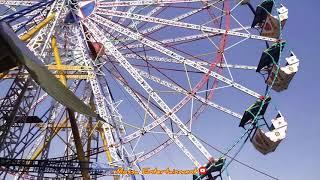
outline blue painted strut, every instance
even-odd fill
[[[51,4],[55,1],[53,0],[49,0],[51,1],[42,1],[38,3],[23,9],[7,16],[1,19],[0,21],[5,21],[9,23],[16,20],[37,9]]]

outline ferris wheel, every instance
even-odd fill
[[[175,164],[172,159],[186,163],[184,167],[201,168],[205,171],[190,175],[190,179],[207,179],[225,178],[224,173],[247,142],[251,143],[258,152],[265,154],[275,151],[281,141],[286,137],[287,121],[274,102],[273,97],[286,90],[298,69],[299,60],[289,48],[282,31],[288,18],[288,8],[274,0],[255,1],[243,0],[134,0],[127,1],[86,0],[0,0],[0,72],[1,99],[0,116],[0,157],[1,177],[15,179],[72,178],[95,179],[99,178],[128,179],[148,179],[148,175],[141,173],[144,166],[149,167],[160,162]],[[139,173],[111,173],[120,168],[124,171]],[[215,147],[213,139],[221,139],[225,141],[218,141],[220,149]],[[174,152],[174,157],[168,157],[169,152]]]

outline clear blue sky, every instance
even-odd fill
[[[261,155],[254,149],[250,143],[247,143],[243,150],[236,158],[274,176],[282,180],[319,180],[320,176],[318,171],[320,170],[319,161],[320,143],[319,139],[320,135],[320,117],[319,113],[320,109],[318,103],[320,101],[319,88],[319,74],[316,72],[319,71],[320,63],[319,56],[320,50],[319,46],[320,40],[319,8],[320,2],[315,0],[303,1],[281,1],[289,10],[289,18],[283,32],[283,36],[288,41],[288,46],[297,56],[300,60],[299,72],[291,83],[289,89],[278,95],[275,100],[279,108],[285,115],[289,124],[287,138],[283,141],[275,152],[265,156]],[[232,180],[268,180],[269,178],[240,165],[235,162],[229,166],[229,170]],[[203,130],[210,136],[214,137],[215,133],[211,134],[213,127],[208,127]],[[171,177],[174,179],[188,179],[185,177]],[[163,179],[163,177],[154,177],[151,179]],[[177,158],[176,164],[180,163]],[[211,141],[213,145],[215,141]]]
[[[275,102],[288,121],[288,132],[287,137],[279,146],[275,152],[265,156],[257,152],[248,141],[243,150],[239,155],[237,159],[282,180],[319,180],[320,176],[318,170],[320,170],[319,162],[320,142],[318,138],[320,137],[320,118],[319,113],[320,109],[318,103],[320,100],[319,90],[320,88],[317,71],[320,65],[319,56],[320,50],[319,46],[320,40],[319,8],[320,2],[315,0],[301,1],[286,0],[281,2],[289,9],[289,19],[286,24],[283,34],[288,43],[287,47],[294,51],[296,55],[300,60],[300,64],[299,71],[292,81],[288,90],[276,95]],[[228,129],[215,129],[214,125],[219,125],[217,121],[209,126],[201,125],[194,127],[202,129],[198,131],[200,136],[205,139],[211,144],[220,147],[226,147],[232,143],[228,136],[236,137],[241,132],[237,126],[238,121],[230,125]],[[166,167],[170,161],[170,167],[176,165],[181,168],[190,169],[190,164],[183,164],[187,161],[176,146],[170,146],[166,151],[166,159],[162,159],[163,156],[157,157],[151,161],[143,164],[145,166],[158,167]],[[232,180],[268,180],[269,178],[234,162],[229,166],[229,170]],[[180,177],[176,176],[167,177],[159,176],[152,176],[148,179],[191,179],[191,176]],[[204,117],[219,117],[217,114],[207,114]],[[214,154],[218,153],[208,148]],[[207,121],[203,117],[201,121]],[[251,0],[256,4],[258,1]],[[254,62],[249,65],[255,65]],[[245,102],[249,104],[252,102]]]
[[[289,19],[284,30],[284,35],[288,41],[290,47],[300,59],[300,71],[290,85],[290,89],[277,98],[277,102],[283,112],[285,112],[289,124],[288,131],[288,138],[280,145],[278,150],[269,156],[257,156],[243,153],[238,158],[252,164],[254,164],[257,168],[264,169],[282,180],[319,180],[320,176],[318,171],[320,170],[319,161],[320,143],[319,139],[320,135],[320,124],[319,107],[318,103],[320,99],[319,90],[319,75],[317,72],[320,65],[319,54],[320,30],[318,8],[320,5],[319,1],[313,0],[309,1],[282,1],[289,8]],[[248,179],[246,175],[254,174],[248,170],[242,172],[236,169],[232,172],[235,180],[258,179],[264,179],[251,176]]]
[[[248,143],[244,150],[237,158],[275,176],[282,180],[319,180],[320,176],[318,171],[320,170],[319,161],[320,143],[319,139],[320,135],[320,119],[318,102],[320,101],[319,88],[319,68],[320,64],[319,57],[320,50],[319,46],[320,40],[320,29],[318,9],[320,2],[315,0],[307,1],[288,1],[283,1],[289,10],[289,19],[284,29],[283,34],[290,47],[300,59],[300,68],[298,73],[290,85],[290,88],[276,97],[277,104],[285,114],[289,124],[287,138],[280,145],[276,152],[266,156],[258,154],[250,150],[252,146]],[[239,180],[258,180],[269,179],[235,163],[229,169],[232,179]]]

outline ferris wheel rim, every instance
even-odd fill
[[[209,70],[208,74],[209,74],[209,73],[211,70],[210,69],[212,65],[216,65],[215,66],[219,63],[211,63],[211,65],[209,69]],[[205,75],[201,76],[204,78],[207,78],[207,81],[209,79],[209,75]],[[225,35],[228,36],[227,31],[228,33],[229,27],[225,32],[224,36]],[[163,143],[163,144],[170,140],[170,139],[166,141]],[[155,148],[156,149],[161,146],[161,145]],[[83,19],[83,21],[86,21],[86,19]],[[215,91],[211,91],[209,92],[213,92]],[[132,141],[128,141],[128,143],[130,142]],[[159,125],[158,123],[157,128]],[[88,18],[90,16],[89,14]],[[217,79],[215,78],[214,78],[215,80]],[[188,102],[184,103],[187,104],[187,103]],[[224,46],[223,49],[225,48]],[[190,96],[185,96],[188,97]],[[181,108],[183,107],[182,105]],[[146,153],[147,154],[150,152]],[[224,0],[223,2],[225,2]],[[178,109],[177,111],[179,111]]]

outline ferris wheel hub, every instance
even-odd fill
[[[96,4],[95,0],[87,0],[75,2],[74,0],[67,3],[70,9],[65,19],[65,23],[67,24],[71,24],[76,23],[84,19],[89,16],[93,13],[96,6]]]

